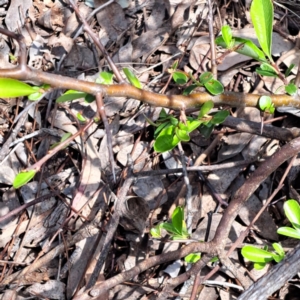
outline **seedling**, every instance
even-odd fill
[[[241,253],[243,257],[252,262],[254,262],[254,268],[258,270],[260,270],[264,268],[266,264],[274,260],[274,261],[278,263],[279,262],[284,258],[285,254],[285,253],[281,245],[277,243],[273,243],[272,245],[275,251],[275,252],[269,252],[266,246],[263,250],[254,246],[248,245],[243,247]]]
[[[293,228],[289,227],[280,227],[277,231],[278,234],[284,235],[292,238],[299,239],[300,239],[300,207],[299,203],[295,200],[292,199],[285,202],[283,207],[285,212],[286,216],[290,222],[292,224]]]
[[[177,65],[177,61],[172,67],[169,71],[172,75],[172,77],[176,84],[181,85],[185,85],[189,80],[190,78],[193,82],[193,84],[189,86],[183,91],[183,95],[189,95],[192,91],[198,87],[205,87],[207,91],[213,95],[217,95],[222,93],[224,92],[224,88],[221,82],[213,78],[213,74],[210,72],[205,72],[200,75],[199,80],[195,79],[192,74],[186,74],[185,72],[178,70],[176,70]]]
[[[157,238],[161,238],[161,229],[163,229],[167,231],[171,236],[173,240],[184,239],[188,239],[189,235],[187,231],[186,224],[184,218],[184,209],[181,207],[177,207],[174,211],[171,218],[171,222],[164,222],[157,225],[150,230],[150,234],[154,237]]]
[[[276,253],[267,251],[267,246],[263,249],[258,248],[250,245],[243,247],[241,252],[243,256],[250,261],[254,263],[254,268],[259,270],[265,267],[265,265],[273,260],[278,263],[284,258],[285,254],[283,249],[279,243],[273,243],[272,245]],[[282,227],[277,230],[277,233],[283,235],[293,238],[300,239],[300,207],[299,203],[295,200],[292,199],[285,202],[283,207],[286,215],[288,219],[292,224],[293,228],[289,227]]]
[[[264,112],[266,112],[272,114],[274,113],[275,109],[274,104],[272,102],[271,98],[268,96],[262,96],[261,98],[260,96],[259,102],[258,104],[260,109]]]
[[[214,105],[212,101],[207,101],[201,108],[197,118],[191,117],[187,117],[186,120],[180,120],[180,118],[177,118],[172,115],[168,115],[164,109],[162,109],[159,118],[156,123],[153,122],[147,118],[147,121],[153,126],[157,127],[154,134],[155,141],[154,146],[154,150],[157,152],[163,152],[171,150],[181,142],[188,142],[190,138],[189,134],[200,126],[206,127],[206,131],[211,132],[216,124],[219,124],[223,122],[229,114],[228,111],[220,111],[212,116],[208,114]]]
[[[261,62],[260,67],[255,69],[257,73],[263,76],[277,77],[281,78],[285,85],[285,90],[288,95],[295,95],[298,89],[293,83],[286,84],[286,78],[289,74],[294,66],[290,66],[285,74],[281,74],[272,57],[272,53],[271,49],[272,45],[272,36],[273,26],[274,8],[271,0],[253,0],[251,5],[250,12],[251,19],[262,51],[250,40],[232,36],[232,33],[228,25],[223,26],[221,31],[223,35],[216,38],[216,44],[225,48],[231,51],[235,51],[239,53],[250,57]]]

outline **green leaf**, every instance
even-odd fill
[[[189,119],[188,119],[186,123],[187,123],[187,131],[190,132],[194,131],[197,128],[202,124],[202,121],[201,120]]]
[[[187,142],[190,140],[190,137],[186,130],[182,130],[177,127],[175,129],[175,133],[180,141]]]
[[[205,72],[201,74],[199,78],[200,83],[203,85],[204,85],[213,79],[213,74],[210,72]]]
[[[183,259],[188,263],[195,263],[200,260],[201,256],[201,253],[192,253],[188,255]]]
[[[66,133],[61,137],[60,141],[55,143],[51,145],[50,149],[53,149],[61,143],[68,139],[68,138],[72,136],[72,133],[66,132],[68,133]],[[63,149],[67,148],[68,146],[67,144]]]
[[[244,258],[245,258],[252,262],[261,263],[265,263],[269,262],[273,260],[273,257],[271,253],[262,249],[249,245],[243,247],[241,252]]]
[[[36,89],[25,83],[14,79],[6,78],[0,78],[0,97],[3,98],[8,98],[26,96],[31,94],[36,93]]]
[[[200,132],[206,139],[209,138],[209,137],[211,134],[214,128],[214,126],[210,123],[206,124],[203,124],[200,128]]]
[[[295,64],[291,64],[288,68],[285,73],[285,77],[288,77],[290,74],[292,70],[295,66]]]
[[[159,226],[163,229],[166,230],[169,234],[174,235],[178,235],[179,233],[177,229],[173,226],[173,224],[165,222],[166,223],[163,223]]]
[[[282,247],[279,243],[273,243],[272,245],[274,249],[278,254],[279,255],[283,257],[285,256],[285,252]]]
[[[61,143],[65,141],[72,136],[72,133],[66,132],[68,133],[63,134],[63,136],[62,136],[60,141]]]
[[[175,126],[167,126],[169,127],[163,129],[155,141],[154,146],[153,146],[155,151],[160,153],[161,152],[165,152],[171,150],[178,144],[180,140],[178,138],[175,133]]]
[[[277,70],[271,65],[267,63],[262,63],[259,68],[256,68],[256,72],[261,75],[264,76],[274,77],[278,77]]]
[[[259,108],[263,111],[270,112],[270,113],[274,113],[275,110],[274,105],[271,98],[268,96],[261,96],[258,103]]]
[[[199,119],[204,117],[205,115],[209,113],[209,112],[214,106],[214,102],[212,100],[208,100],[208,101],[204,103],[201,107],[201,109],[198,116]]]
[[[259,61],[263,62],[267,62],[267,60],[263,52],[250,40],[245,39],[236,37],[234,37],[234,46],[231,48],[236,48],[235,52],[237,52],[243,55],[248,56]],[[226,48],[226,44],[222,36],[218,36],[215,41],[217,45]]]
[[[272,43],[272,32],[274,13],[273,5],[271,0],[253,0],[251,5],[250,12],[251,19],[259,42],[262,49],[267,56],[272,61],[271,51]]]
[[[173,226],[179,234],[182,234],[183,230],[184,215],[184,211],[182,207],[178,206],[179,207],[176,207],[173,213],[171,219],[172,217],[172,224]]]
[[[292,238],[299,239],[300,239],[300,231],[297,230],[293,228],[289,227],[280,227],[277,231],[278,234],[284,235]]]
[[[272,252],[273,258],[278,264],[285,256],[285,253],[282,247],[279,243],[273,243],[272,245],[276,252],[276,253],[277,254],[273,253]]]
[[[179,122],[178,119],[172,116],[169,116],[169,121],[173,126],[177,126]]]
[[[285,89],[286,93],[292,96],[296,95],[296,94],[298,90],[295,84],[291,83],[287,85],[286,84]]]
[[[84,96],[85,102],[90,103],[94,102],[95,100],[95,96],[90,94],[86,94],[85,98]]]
[[[254,263],[254,265],[253,265],[256,270],[262,270],[266,265],[266,263]]]
[[[86,122],[86,118],[85,117],[84,118],[82,114],[78,112],[76,116],[79,121],[82,122]]]
[[[221,111],[220,111],[215,114],[210,122],[212,123],[210,124],[217,125],[223,123],[229,114],[229,112],[225,110]]]
[[[222,36],[226,45],[226,48],[231,48],[232,44],[232,33],[231,29],[229,25],[224,25],[224,27],[223,25],[221,29],[222,35]]]
[[[114,74],[112,72],[108,72],[104,71],[99,73],[99,78],[97,78],[96,83],[103,84],[108,84],[108,85],[113,83],[113,78]]]
[[[222,84],[222,83],[217,80],[213,79],[211,79],[211,80],[205,83],[204,85],[207,90],[213,95],[217,95],[222,93],[224,92],[224,88]]]
[[[154,138],[158,138],[157,137],[163,129],[168,127],[171,126],[173,126],[168,122],[170,121],[166,122],[165,122],[159,125],[155,131],[154,134]]]
[[[152,237],[157,238],[161,238],[161,227],[159,223],[158,225],[152,228],[151,227],[150,233]]]
[[[39,92],[35,92],[35,93],[28,95],[28,99],[32,101],[36,101],[40,99],[40,98],[43,94]]]
[[[27,183],[35,176],[36,172],[35,170],[31,170],[29,171],[21,172],[17,174],[13,182],[13,186],[16,190],[17,189],[21,187]]]
[[[74,100],[76,99],[85,98],[87,94],[87,93],[80,92],[75,90],[68,90],[62,95],[56,99],[57,104],[58,103],[61,103]]]
[[[159,115],[159,119],[166,118],[168,118],[168,115],[164,108],[162,108]]]
[[[213,257],[210,261],[211,263],[215,263],[219,261],[219,258],[217,256]]]
[[[183,94],[183,95],[187,96],[188,95],[195,89],[199,86],[195,84],[193,84],[184,89]]]
[[[272,72],[264,70],[263,70],[260,68],[256,68],[256,70],[255,71],[262,76],[273,77],[277,78],[278,77],[277,73]]]
[[[187,83],[188,81],[188,76],[184,73],[180,71],[177,71],[172,74],[173,80],[174,80],[176,84],[182,85]]]
[[[295,200],[292,199],[285,202],[283,208],[286,215],[286,216],[296,230],[300,230],[300,207],[299,203]]]
[[[139,80],[133,72],[128,68],[123,68],[123,71],[130,83],[137,88],[142,89],[142,86]]]
[[[176,70],[178,66],[178,60],[176,60],[173,64],[171,68],[174,70]]]

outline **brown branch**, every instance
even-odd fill
[[[209,100],[211,100],[217,105],[227,105],[235,107],[243,107],[248,106],[253,107],[257,106],[258,101],[261,95],[248,94],[229,92],[225,92],[221,95],[213,96],[207,93],[195,93],[188,96],[178,95],[163,95],[136,88],[127,84],[102,85],[71,78],[65,76],[48,73],[32,69],[25,65],[22,52],[19,66],[13,69],[4,69],[0,70],[0,77],[9,78],[26,81],[31,81],[48,84],[55,88],[66,89],[73,89],[95,95],[100,92],[103,96],[126,97],[133,98],[158,107],[166,107],[176,109],[197,108]],[[287,106],[300,107],[300,99],[285,95],[270,95],[275,107]],[[0,28],[0,32],[17,40],[20,46],[20,49],[24,49],[24,37],[20,35],[16,35],[7,30]]]
[[[228,237],[231,226],[239,211],[244,204],[256,190],[263,181],[271,174],[283,163],[298,153],[300,148],[300,138],[296,138],[288,144],[285,145],[277,152],[271,157],[260,165],[251,176],[240,189],[238,189],[226,210],[226,211],[221,220],[216,232],[213,242],[219,247],[220,251],[224,249],[226,240],[224,237]]]

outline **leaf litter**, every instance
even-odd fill
[[[51,145],[67,132],[76,133],[80,125],[74,116],[78,113],[93,119],[97,109],[95,103],[87,104],[83,99],[59,106],[40,102],[32,113],[26,117],[16,139],[45,128],[56,131],[56,136],[48,133],[22,140],[19,155],[17,151],[5,152],[6,159],[2,161],[0,216],[7,219],[0,219],[1,276],[0,291],[3,300],[12,295],[20,299],[27,297],[59,299],[72,299],[89,288],[127,270],[155,255],[180,249],[182,242],[170,241],[166,235],[162,240],[153,239],[149,233],[151,227],[168,219],[175,207],[186,203],[186,185],[181,172],[160,175],[157,171],[182,167],[180,152],[174,150],[166,155],[158,155],[152,151],[153,129],[146,121],[145,116],[155,122],[161,108],[149,107],[134,99],[105,97],[105,108],[110,124],[117,182],[113,183],[106,135],[102,124],[92,127],[72,144],[52,157],[32,181],[17,191],[11,187],[13,178],[19,171],[33,164],[37,158],[43,157]],[[205,1],[182,1],[128,0],[114,2],[100,10],[93,18],[91,24],[119,69],[126,67],[138,76],[145,90],[160,92],[166,84],[166,93],[183,92],[172,82],[167,85],[168,71],[175,59],[180,56],[179,69],[189,73],[209,71],[211,67],[207,17],[208,11]],[[205,139],[196,132],[190,142],[183,144],[185,164],[189,166],[203,155],[202,166],[219,166],[219,170],[204,171],[207,182],[194,175],[189,176],[193,211],[191,240],[210,241],[226,209],[216,201],[216,195],[228,202],[262,162],[279,150],[286,141],[279,141],[258,132],[242,132],[219,125],[209,138]],[[13,1],[6,5],[0,4],[3,11],[5,26],[12,31],[21,30],[28,48],[28,64],[33,68],[94,81],[98,71],[109,70],[103,55],[83,32],[73,39],[81,25],[67,1],[39,1]],[[164,299],[163,293],[168,285],[169,267],[176,276],[190,267],[178,259],[173,262],[163,262],[116,285],[103,295],[103,299],[141,298]],[[298,197],[299,160],[293,166],[293,177],[251,229],[242,243],[264,245],[279,239],[276,230],[285,221],[282,206],[285,199]],[[225,88],[229,91],[253,92],[257,85],[258,77],[249,58],[233,52],[226,57],[218,67],[218,76],[226,78]],[[267,179],[243,206],[234,222],[226,242],[226,250],[235,243],[241,233],[250,223],[278,183],[286,165],[283,165]],[[220,0],[215,3],[222,13],[214,12],[214,30],[220,30],[220,21],[234,23],[236,36],[255,39],[252,28],[246,27],[248,14],[242,3],[232,3],[225,8]],[[132,162],[136,178],[129,190],[126,204],[112,242],[104,249],[108,226],[114,221],[118,200],[117,195],[124,185],[126,167]],[[226,282],[240,283],[231,273],[222,270],[210,279],[222,285],[205,284],[199,299],[210,297],[237,298],[240,293],[236,287],[226,289]],[[291,52],[295,45],[284,25],[276,21],[286,36],[273,32],[273,55],[277,57],[290,53],[284,63],[296,63],[292,73],[297,72],[297,52]],[[0,105],[1,135],[7,140],[14,119],[24,107],[21,101],[10,100],[9,106]],[[13,43],[1,35],[1,67],[13,68],[15,64],[13,57],[19,55]],[[232,115],[243,122],[252,121],[258,124],[271,118],[254,108],[233,109]],[[298,118],[283,111],[275,115],[286,118],[275,123],[277,127],[298,127]],[[97,0],[91,8],[87,1],[78,3],[80,11],[86,19],[93,10],[107,1]],[[244,268],[237,249],[230,257],[236,269]],[[267,79],[262,77],[260,92],[275,91]],[[235,162],[245,160],[248,164],[228,169],[222,168],[222,164]],[[216,146],[206,152],[217,133],[223,136]],[[105,263],[99,270],[98,260],[106,250]],[[40,197],[42,202],[29,207],[21,207]],[[209,263],[200,276],[208,274],[212,267]],[[183,294],[191,295],[191,286]],[[143,171],[148,171],[149,175],[138,175]],[[208,225],[211,213],[213,226]],[[10,216],[17,208],[23,209]],[[268,273],[266,268],[259,276]],[[300,278],[295,277],[295,283],[295,287]],[[182,293],[178,288],[173,293]]]

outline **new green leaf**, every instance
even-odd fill
[[[163,129],[160,133],[158,137],[156,139],[153,147],[156,152],[165,152],[173,149],[180,141],[176,135],[175,132],[175,126],[167,126],[169,127]]]
[[[221,29],[222,35],[222,36],[226,45],[226,48],[231,48],[233,46],[232,39],[232,33],[231,29],[229,25],[224,25],[224,27],[223,25]]]
[[[236,49],[235,51],[246,56],[248,56],[254,59],[258,60],[262,62],[267,62],[267,60],[263,52],[250,40],[244,39],[245,38],[234,37],[234,44],[233,48],[237,48]],[[222,36],[220,36],[215,39],[216,44],[225,48],[226,48],[226,44]]]
[[[243,256],[244,257],[250,261],[258,263],[264,263],[269,262],[273,260],[273,257],[271,253],[262,249],[260,249],[250,245],[243,247],[241,252]]]
[[[272,32],[274,13],[273,4],[271,0],[253,0],[251,5],[250,12],[251,19],[259,42],[262,49],[267,56],[272,61],[271,51],[272,43]]]
[[[36,89],[25,83],[14,79],[4,78],[0,78],[0,97],[3,98],[8,98],[26,96],[37,92]]]
[[[61,103],[78,99],[86,97],[87,93],[81,92],[74,90],[68,90],[62,95],[56,99],[57,104],[58,103]]]
[[[212,100],[208,100],[208,101],[204,103],[201,107],[198,117],[199,119],[204,117],[205,115],[209,113],[209,112],[214,106],[214,102]]]
[[[35,176],[36,172],[35,170],[29,170],[31,171],[27,171],[18,173],[13,182],[13,186],[16,190],[17,189],[21,187],[27,183]]]
[[[286,215],[289,220],[294,228],[300,231],[300,207],[299,203],[295,200],[289,200],[285,202],[283,207]]]
[[[224,88],[222,84],[222,83],[217,80],[213,79],[211,79],[211,80],[205,83],[204,85],[207,90],[213,95],[217,95],[222,93],[224,92]]]
[[[113,76],[114,76],[112,72],[108,72],[104,71],[99,73],[99,77],[96,81],[96,83],[103,84],[112,84],[113,82]]]
[[[137,88],[142,89],[142,86],[139,80],[133,72],[128,68],[123,68],[123,71],[130,83]]]
[[[183,259],[188,263],[195,263],[200,260],[201,256],[201,253],[192,253],[188,255]]]
[[[177,84],[182,85],[187,83],[188,81],[188,77],[185,73],[178,71],[177,71],[172,74],[173,79],[176,83]]]

